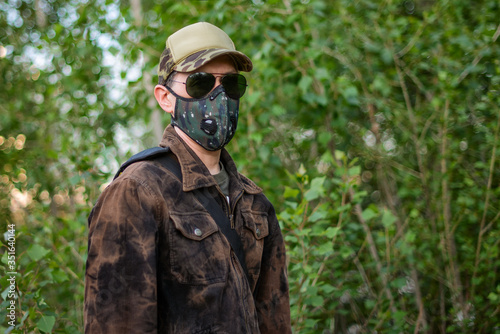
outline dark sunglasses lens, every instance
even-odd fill
[[[212,89],[214,87],[216,78],[212,74],[201,72],[197,72],[189,75],[186,81],[186,90],[189,95],[194,98],[200,98],[208,94]]]
[[[247,84],[246,79],[243,75],[237,74],[228,74],[222,78],[221,82],[227,95],[233,99],[237,99],[241,98],[244,94],[246,90]]]

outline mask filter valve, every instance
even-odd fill
[[[216,133],[217,129],[217,124],[215,120],[214,119],[206,118],[202,120],[200,125],[200,129],[209,135],[213,135]]]

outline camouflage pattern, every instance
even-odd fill
[[[174,62],[169,48],[166,48],[162,53],[160,57],[160,60],[158,68],[158,84],[161,85],[165,86],[167,81],[168,76],[172,73],[174,65]]]
[[[232,99],[227,96],[222,85],[215,89],[205,98],[200,99],[184,98],[175,93],[170,87],[166,88],[177,98],[174,113],[171,119],[171,124],[178,127],[192,139],[204,148],[210,151],[219,150],[227,144],[234,136],[237,126],[239,110],[239,100]]]
[[[168,146],[179,161],[182,173],[182,182],[156,161],[141,161],[130,166],[103,191],[89,218],[89,244],[85,278],[84,326],[86,333],[126,334],[145,333],[208,333],[291,333],[285,246],[273,206],[254,183],[239,173],[227,151],[221,149],[221,159],[230,178],[229,193],[229,204],[205,166],[178,136],[173,127],[169,125],[159,146]],[[215,221],[195,198],[191,191],[200,188],[213,195],[230,218],[232,224],[242,240],[249,277],[245,277],[242,268],[224,235],[220,231]]]
[[[172,71],[183,72],[192,72],[212,60],[222,55],[229,55],[235,64],[235,68],[239,71],[243,71],[247,72],[251,71],[253,67],[252,63],[248,57],[242,53],[237,51],[232,51],[224,49],[211,49],[199,51],[188,56],[177,64],[175,64],[169,48],[166,48],[163,52],[160,58],[160,62],[158,68],[158,84],[165,85],[168,77]]]

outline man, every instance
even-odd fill
[[[252,63],[246,55],[237,51],[228,35],[212,24],[201,22],[183,28],[169,37],[159,63],[159,83],[155,88],[154,94],[161,108],[171,115],[171,124],[166,129],[160,146],[169,148],[171,152],[165,153],[179,169],[177,173],[161,159],[144,160],[132,164],[102,192],[89,218],[89,244],[85,286],[85,333],[291,333],[285,246],[273,206],[254,183],[239,173],[224,146],[231,140],[237,127],[239,100],[246,90],[246,80],[238,71],[252,71]],[[223,210],[224,219],[219,219],[212,214],[214,206]],[[229,232],[236,233],[240,249],[234,244]],[[216,204],[206,206],[209,197]]]

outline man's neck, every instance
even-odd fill
[[[195,153],[205,165],[209,171],[213,175],[220,173],[220,167],[219,163],[220,159],[220,150],[214,151],[209,151],[205,149],[193,140],[186,134],[183,131],[176,127],[173,127],[177,133],[184,141]]]

